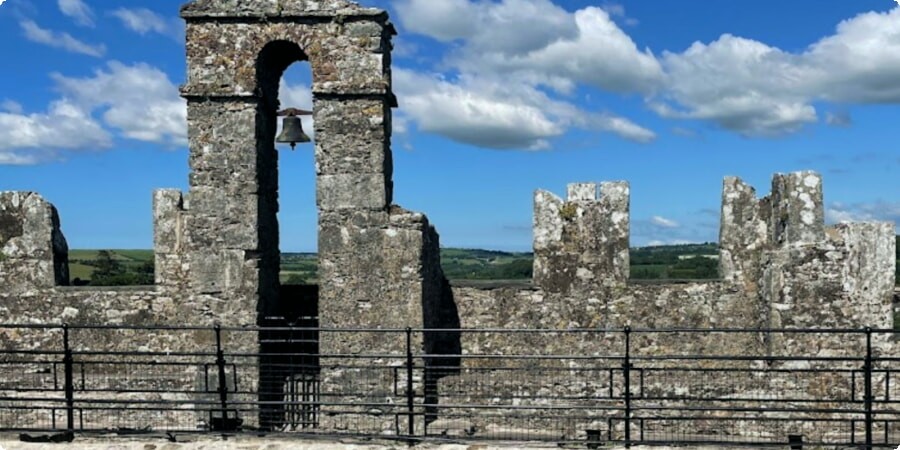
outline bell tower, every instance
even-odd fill
[[[321,327],[356,327],[389,328],[458,325],[458,318],[443,320],[437,311],[455,311],[440,305],[449,300],[447,285],[439,264],[438,235],[425,216],[392,205],[391,109],[397,104],[391,88],[391,39],[395,32],[385,11],[362,7],[346,0],[195,0],[182,7],[181,16],[186,20],[187,81],[180,91],[188,103],[190,162],[190,192],[184,203],[186,289],[197,298],[206,299],[214,309],[241,315],[240,323],[252,325],[277,310],[279,299],[278,171],[275,147],[277,112],[293,105],[278,105],[278,85],[285,68],[297,61],[308,61],[312,70],[313,116],[315,127],[316,202],[318,214],[319,322]],[[355,335],[321,336],[320,352],[345,352],[364,347],[373,350],[394,346],[378,336]],[[301,143],[296,151],[313,151]]]

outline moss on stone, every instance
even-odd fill
[[[560,209],[559,213],[561,218],[565,220],[572,220],[576,217],[578,208],[576,204],[571,202],[566,202]]]

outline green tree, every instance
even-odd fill
[[[114,277],[123,274],[125,270],[121,263],[115,259],[113,257],[111,252],[107,250],[99,250],[93,264],[95,268],[92,275],[92,281]]]
[[[95,268],[92,274],[90,285],[95,286],[129,286],[152,285],[154,282],[154,265],[152,261],[147,261],[134,269],[130,270],[119,261],[114,258],[112,252],[108,250],[100,250],[92,264]]]

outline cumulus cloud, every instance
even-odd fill
[[[19,23],[25,35],[28,40],[75,53],[83,54],[95,57],[102,57],[106,50],[105,46],[101,44],[97,45],[90,45],[79,40],[64,32],[58,32],[48,29],[42,28],[33,21],[29,20],[24,20]]]
[[[551,120],[546,113],[520,97],[496,95],[495,86],[466,86],[407,70],[394,70],[394,86],[402,99],[401,111],[415,120],[419,130],[443,135],[459,142],[491,148],[518,148],[537,149],[548,147],[548,138],[561,135],[565,128]]]
[[[470,78],[498,79],[560,94],[559,102],[571,102],[565,96],[580,86],[591,86],[611,93],[637,93],[643,96],[649,109],[667,119],[708,121],[724,129],[749,137],[776,137],[795,132],[821,120],[832,126],[849,126],[852,121],[847,113],[819,113],[816,106],[826,103],[864,104],[900,102],[900,6],[886,12],[863,13],[837,24],[835,31],[799,51],[787,51],[760,41],[725,33],[711,42],[696,42],[683,51],[664,51],[659,58],[648,49],[641,49],[615,22],[627,18],[623,5],[614,2],[568,11],[548,0],[398,0],[395,5],[404,28],[452,45],[441,66]],[[469,89],[472,83],[455,83],[461,89]],[[531,114],[532,119],[541,119],[541,115]]]
[[[456,141],[487,148],[540,150],[550,147],[549,140],[562,134],[571,127],[610,132],[631,140],[646,142],[656,137],[654,133],[623,118],[606,113],[594,114],[581,110],[570,104],[552,99],[540,90],[526,84],[512,84],[484,77],[464,75],[453,81],[404,69],[394,69],[394,87],[401,99],[401,119],[412,118],[420,131],[440,134]]]
[[[139,34],[144,35],[151,33],[155,33],[171,37],[177,39],[183,39],[181,21],[176,19],[169,20],[150,10],[145,8],[119,8],[109,13],[119,19],[125,27]]]
[[[445,42],[453,42],[455,50],[447,56],[444,65],[455,69],[459,74],[451,78],[436,76],[400,69],[394,71],[395,89],[400,97],[402,119],[411,119],[421,131],[440,134],[460,142],[483,147],[501,149],[545,149],[551,147],[550,141],[574,127],[612,133],[629,140],[643,143],[655,140],[655,133],[625,118],[607,111],[585,111],[563,97],[579,84],[584,83],[619,92],[651,92],[662,75],[659,64],[649,51],[639,51],[633,41],[610,19],[609,13],[600,8],[591,7],[571,13],[547,0],[504,0],[497,2],[475,2],[467,0],[401,0],[396,3],[398,14],[406,29]]]
[[[104,123],[119,130],[125,137],[137,140],[178,146],[186,144],[186,102],[179,97],[178,89],[161,70],[143,63],[128,65],[115,61],[108,63],[106,69],[97,70],[92,77],[80,78],[71,78],[58,74],[52,75],[62,93],[87,110],[102,109]]]
[[[449,58],[450,63],[466,72],[485,74],[499,74],[523,82],[547,86],[566,93],[581,83],[614,92],[653,92],[662,80],[663,75],[660,64],[649,50],[640,51],[631,38],[616,25],[607,12],[598,7],[589,7],[570,13],[546,0],[505,0],[499,3],[469,3],[470,15],[478,25],[474,33],[464,29],[457,38],[462,40],[463,46]],[[430,4],[431,0],[408,0],[411,4],[426,3]],[[436,36],[423,29],[424,34]]]
[[[726,34],[708,44],[697,42],[682,53],[665,52],[662,59],[666,75],[665,86],[658,97],[650,100],[650,107],[663,117],[710,120],[723,128],[748,136],[777,136],[793,132],[819,119],[813,104],[817,101],[856,103],[900,103],[900,7],[884,13],[873,12],[861,14],[838,25],[835,33],[820,40],[799,53],[790,53],[758,41]],[[825,120],[832,125],[844,122],[841,117],[833,115]]]
[[[58,7],[63,14],[73,19],[77,24],[89,27],[93,27],[94,23],[93,19],[94,15],[90,7],[81,0],[58,0]]]
[[[130,65],[112,61],[92,75],[80,78],[51,74],[61,98],[50,105],[46,113],[22,114],[22,106],[11,100],[4,100],[0,105],[5,112],[0,112],[0,165],[33,164],[56,159],[60,150],[95,150],[112,146],[113,138],[109,129],[115,130],[119,136],[129,139],[160,144],[173,148],[187,145],[186,103],[179,95],[177,88],[161,70],[144,63]],[[312,96],[310,86],[301,83],[295,84],[282,80],[280,91],[282,105],[308,109],[312,109]],[[302,117],[304,130],[314,138],[313,117]]]
[[[62,99],[51,103],[47,111],[42,113],[25,114],[10,112],[0,112],[0,164],[9,165],[32,164],[56,158],[56,150],[96,150],[111,146],[111,137],[96,120],[91,117],[89,112],[67,99]]]
[[[61,96],[50,104],[46,112],[26,114],[12,101],[3,102],[6,112],[0,112],[0,164],[32,164],[56,159],[60,150],[73,151],[96,150],[111,147],[113,140],[109,128],[116,130],[120,136],[129,139],[162,144],[173,147],[186,145],[186,104],[179,96],[177,88],[161,70],[145,64],[128,65],[113,61],[89,77],[73,78],[57,74],[51,75]]]

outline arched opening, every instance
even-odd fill
[[[257,117],[257,151],[259,174],[259,242],[261,254],[260,289],[271,288],[271,296],[260,295],[260,310],[263,326],[313,328],[318,326],[318,289],[316,285],[315,255],[317,236],[317,210],[315,200],[315,158],[312,144],[300,143],[293,152],[288,145],[276,145],[276,139],[282,128],[277,112],[290,107],[312,111],[311,74],[306,55],[298,45],[287,41],[275,41],[262,48],[257,61],[257,76],[259,99]],[[260,402],[260,427],[270,429],[316,427],[316,398],[319,378],[317,333],[286,331],[282,329],[260,332]],[[305,132],[314,138],[311,120],[309,116],[302,118]]]
[[[292,150],[288,144],[277,144],[279,158],[279,209],[278,218],[280,229],[281,270],[280,279],[282,286],[314,285],[317,281],[316,259],[317,241],[317,210],[315,202],[315,153],[312,143],[297,144],[296,149]],[[311,72],[308,62],[300,61],[291,65],[284,73],[280,81],[279,98],[281,108],[295,108],[312,111]],[[300,116],[304,132],[315,141],[312,116]],[[282,133],[282,122],[279,121],[278,134]]]

